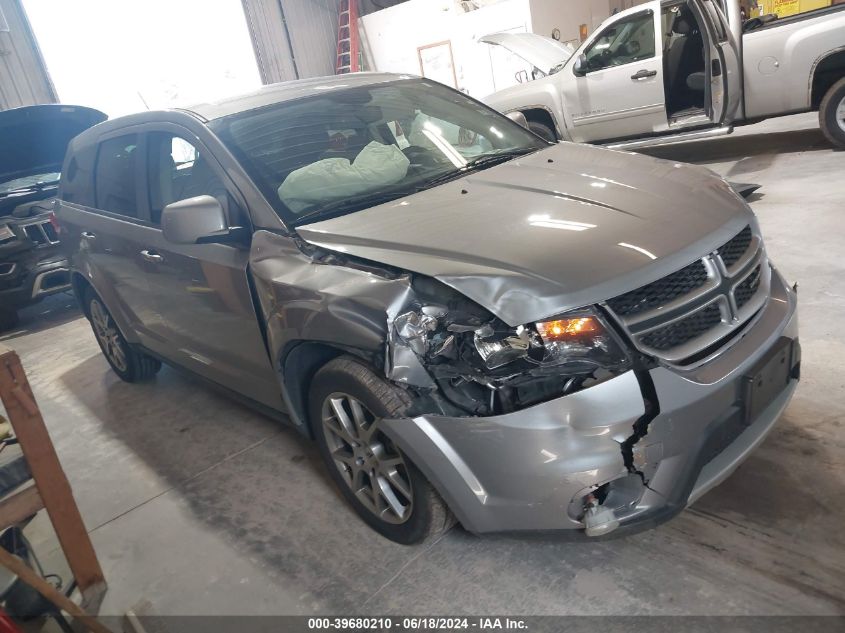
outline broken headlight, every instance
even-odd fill
[[[504,333],[497,333],[489,324],[475,331],[474,342],[476,350],[488,369],[493,370],[518,360],[541,366],[558,368],[565,364],[569,370],[579,373],[602,367],[616,367],[629,361],[622,343],[598,313],[592,310],[579,310],[562,316],[556,319],[538,322],[528,326],[521,326]]]
[[[511,411],[586,388],[630,369],[632,358],[623,342],[597,309],[584,309],[567,313],[555,319],[511,327],[487,312],[464,303],[456,305],[420,305],[394,318],[391,342],[392,355],[388,365],[404,372],[403,381],[417,380],[416,385],[425,386],[420,373],[412,375],[409,357],[403,354],[404,349],[419,361],[418,370],[431,377],[448,401],[471,414],[480,415]]]

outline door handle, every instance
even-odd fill
[[[142,250],[140,253],[143,259],[148,262],[155,263],[161,263],[164,261],[164,257],[154,251],[148,250]]]
[[[82,238],[86,239],[87,240],[92,241],[96,239],[96,234],[93,233],[88,231],[82,231],[80,234]]]
[[[658,71],[654,70],[650,71],[646,70],[641,70],[631,76],[631,79],[636,81],[656,76]]]

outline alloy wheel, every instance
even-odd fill
[[[845,132],[845,97],[844,95],[837,107],[836,114],[836,121],[839,127]]]
[[[106,356],[118,370],[123,372],[127,371],[128,366],[120,334],[106,308],[95,298],[90,305],[90,314],[94,331]]]
[[[322,422],[327,445],[332,458],[344,481],[359,501],[371,512],[380,519],[391,524],[402,524],[410,518],[413,507],[413,495],[409,471],[403,457],[390,440],[380,431],[377,418],[357,399],[345,393],[333,393],[324,400],[322,408]]]

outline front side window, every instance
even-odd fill
[[[587,60],[587,69],[591,72],[644,60],[655,56],[655,42],[654,19],[652,11],[646,11],[629,17],[614,23],[606,28],[589,47],[585,53]]]
[[[229,199],[226,188],[211,166],[210,161],[193,144],[181,137],[170,133],[157,132],[148,134],[148,182],[150,198],[151,221],[155,224],[159,224],[164,207],[174,202],[202,195],[210,195],[217,198],[228,215]]]
[[[100,144],[95,171],[95,191],[97,208],[114,213],[131,217],[138,217],[136,193],[136,160],[138,152],[138,139],[136,133],[105,140]]]
[[[243,165],[255,183],[285,221],[295,224],[320,218],[342,215],[421,191],[441,183],[547,147],[546,143],[509,119],[451,89],[426,80],[403,80],[357,88],[326,87],[324,93],[234,115],[214,122],[211,127]]]

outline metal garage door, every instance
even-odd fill
[[[43,60],[22,6],[19,0],[0,0],[0,110],[8,109],[28,105],[57,102],[55,90],[50,80]]]

